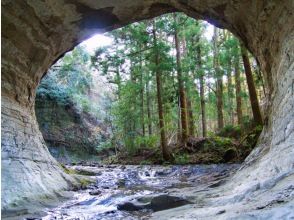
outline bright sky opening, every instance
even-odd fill
[[[85,46],[85,49],[91,54],[93,54],[96,48],[98,48],[102,46],[107,46],[113,44],[113,39],[102,34],[97,34],[81,43],[82,46]],[[204,34],[205,38],[207,38],[207,40],[211,41],[213,34],[213,28],[215,27],[207,22],[205,22],[206,26],[206,28]]]
[[[113,44],[113,39],[102,34],[97,34],[87,40],[81,43],[82,46],[85,46],[85,49],[91,54],[93,54],[96,48],[98,48],[102,46],[107,46]]]

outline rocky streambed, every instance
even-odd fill
[[[149,219],[151,215],[155,212],[195,203],[195,191],[203,192],[218,186],[224,183],[227,177],[240,166],[236,164],[200,165],[178,166],[180,165],[164,166],[141,166],[129,165],[125,166],[121,165],[94,165],[88,166],[82,165],[68,166],[68,168],[75,170],[79,173],[88,175],[93,182],[83,189],[75,191],[73,197],[59,205],[58,207],[45,209],[42,216],[36,216],[26,219],[42,219],[47,220],[56,219],[69,220],[102,219]],[[193,193],[190,192],[193,188]],[[201,201],[196,202],[201,204]]]

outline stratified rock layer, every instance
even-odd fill
[[[77,107],[71,102],[65,103],[61,103],[55,98],[51,99],[50,97],[40,95],[37,95],[35,110],[39,126],[47,146],[50,152],[58,161],[63,163],[76,162],[84,160],[98,160],[96,148],[109,137],[109,133],[107,130],[106,124],[98,120],[95,116],[77,109]]]
[[[273,187],[277,182],[293,172],[294,162],[294,73],[294,40],[294,14],[294,2],[290,0],[266,0],[254,1],[242,0],[238,1],[224,0],[194,1],[170,0],[150,0],[146,1],[134,0],[117,1],[105,0],[96,1],[84,0],[61,0],[57,1],[19,0],[2,0],[2,7],[2,116],[2,209],[9,209],[22,206],[21,201],[31,201],[65,189],[68,185],[64,174],[47,150],[37,124],[34,110],[35,90],[43,75],[52,64],[62,55],[83,40],[98,32],[105,32],[132,22],[156,16],[167,12],[182,11],[193,17],[204,19],[218,26],[227,28],[239,37],[256,57],[265,76],[268,96],[268,106],[264,130],[259,141],[259,145],[246,160],[242,169],[233,178],[227,185],[231,195],[241,195],[253,189],[261,189]]]

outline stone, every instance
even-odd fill
[[[68,163],[74,161],[76,162],[86,158],[90,160],[95,159],[95,155],[97,155],[96,147],[105,139],[109,138],[109,134],[105,125],[97,119],[95,116],[80,110],[68,99],[67,103],[62,103],[58,101],[56,97],[49,97],[38,91],[35,104],[35,108],[37,120],[44,139],[50,152],[59,162]]]
[[[226,212],[226,210],[221,210],[219,211],[215,214],[220,215]]]
[[[102,193],[100,190],[92,190],[94,191],[90,191],[89,194],[94,196],[99,195]]]
[[[126,180],[124,179],[119,179],[117,183],[118,187],[121,188],[121,187],[125,187],[126,183]]]
[[[174,208],[185,205],[190,204],[192,203],[182,198],[173,196],[165,195],[161,195],[154,197],[151,201],[150,205],[147,206],[154,211],[159,211]]]
[[[119,204],[117,207],[118,210],[125,211],[138,211],[144,209],[144,206],[136,205],[130,202],[126,202],[122,204]]]
[[[231,161],[237,158],[238,154],[237,156],[237,151],[235,149],[231,148],[229,149],[227,149],[224,154],[223,157],[224,162],[226,162],[226,163]]]

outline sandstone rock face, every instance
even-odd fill
[[[262,0],[258,1],[238,0],[219,0],[197,1],[169,0],[127,0],[123,1],[101,0],[97,1],[85,0],[61,0],[57,1],[19,0],[2,0],[2,7],[2,116],[2,209],[9,209],[23,205],[20,201],[31,201],[64,189],[68,186],[65,175],[50,155],[45,145],[37,124],[34,109],[36,87],[45,72],[60,56],[83,40],[98,32],[102,33],[135,21],[153,17],[167,12],[182,11],[195,18],[204,19],[218,26],[227,28],[239,37],[250,51],[256,56],[265,75],[268,94],[268,102],[266,124],[257,147],[246,160],[243,167],[232,179],[228,184],[228,192],[241,195],[253,189],[273,187],[277,181],[286,176],[293,174],[294,160],[294,52],[294,2],[290,0]]]
[[[76,162],[83,160],[98,160],[96,149],[99,145],[109,137],[109,133],[105,124],[97,119],[94,115],[78,110],[73,103],[65,103],[67,104],[60,103],[56,100],[45,96],[37,95],[35,106],[36,114],[39,126],[47,146],[50,152],[58,161],[63,163]]]

